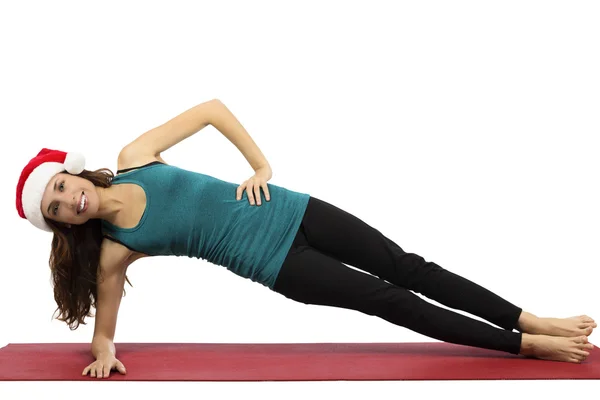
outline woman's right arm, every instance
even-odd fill
[[[100,357],[104,354],[110,354],[116,357],[116,350],[113,342],[116,328],[117,318],[124,287],[127,265],[126,260],[130,254],[120,246],[115,246],[109,245],[112,249],[105,249],[101,254],[100,263],[99,267],[102,272],[103,277],[98,276],[95,324],[91,349],[92,353],[96,359]]]
[[[116,350],[113,342],[114,338],[118,311],[123,293],[125,278],[125,272],[129,263],[128,258],[130,253],[122,246],[106,245],[101,252],[98,275],[96,309],[94,334],[91,346],[91,351],[96,360],[83,370],[82,375],[87,375],[89,371],[91,377],[102,378],[109,378],[111,369],[115,368],[123,374],[127,373],[125,367],[116,357]]]
[[[98,359],[106,355],[111,355],[116,358],[116,349],[114,345],[113,341],[108,338],[100,336],[94,336],[92,343],[92,347],[91,351],[94,357],[94,358]]]

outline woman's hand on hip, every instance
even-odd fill
[[[257,205],[261,205],[260,189],[262,188],[265,194],[266,201],[270,201],[270,196],[267,181],[271,179],[272,175],[272,171],[270,167],[262,167],[256,170],[254,175],[244,182],[237,188],[236,197],[237,200],[241,200],[243,191],[246,190],[250,204],[255,206],[255,196]]]

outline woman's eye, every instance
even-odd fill
[[[59,185],[59,190],[62,191],[64,187],[64,182],[61,182]],[[54,215],[58,215],[57,214],[58,205],[56,205],[53,210]]]

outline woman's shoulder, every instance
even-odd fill
[[[106,265],[123,265],[127,266],[136,260],[145,257],[149,257],[149,255],[131,250],[118,241],[105,234],[101,244],[101,260],[106,260]],[[117,162],[117,171],[125,170],[139,167],[157,161],[166,164],[160,155],[151,156],[137,153],[134,151],[129,151],[126,153],[122,151],[119,156]]]

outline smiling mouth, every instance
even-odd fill
[[[88,206],[88,200],[86,195],[82,192],[82,197],[81,195],[80,201],[78,205],[77,214],[79,215],[86,211]]]

